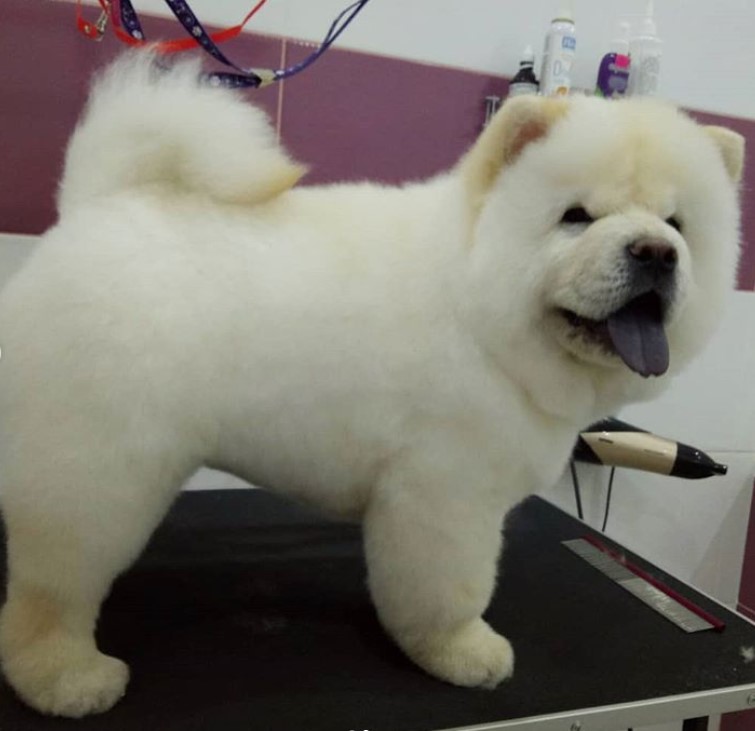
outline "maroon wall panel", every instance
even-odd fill
[[[480,132],[486,95],[504,95],[507,83],[500,77],[335,48],[301,76],[247,95],[262,105],[278,125],[284,142],[311,170],[304,183],[367,179],[391,183],[424,178],[452,165]],[[34,0],[2,0],[0,39],[4,64],[0,85],[0,231],[39,233],[54,221],[54,193],[66,141],[83,104],[91,73],[123,48],[110,33],[101,44],[91,42],[76,32],[74,4]],[[229,56],[248,66],[279,67],[284,53],[288,63],[301,59],[312,46],[273,37],[247,34],[225,46]],[[744,181],[744,252],[738,287],[750,290],[755,289],[755,205],[751,199],[755,184],[755,154],[750,154]],[[755,121],[699,113],[701,121],[727,125],[747,136],[750,150],[755,150]],[[171,19],[146,18],[145,30],[149,39],[180,35],[182,29]],[[96,17],[96,9],[88,8],[87,13]]]
[[[69,3],[34,0],[1,0],[0,21],[0,47],[2,51],[3,69],[0,81],[0,232],[41,233],[55,221],[54,197],[66,143],[84,104],[91,75],[125,48],[109,32],[102,42],[89,41],[75,29],[75,6]],[[237,56],[252,65],[278,67],[282,54],[282,39],[247,36],[226,45]],[[147,38],[172,37],[178,34],[177,24],[167,19],[149,18],[145,25]],[[276,119],[279,89],[271,88],[252,93],[255,99]],[[86,15],[96,19],[97,9],[86,8]]]
[[[749,530],[744,559],[739,600],[745,613],[753,619],[755,619],[755,499],[751,503],[751,508],[749,522]]]
[[[724,714],[721,722],[720,731],[755,731],[755,710],[749,710],[736,713]]]
[[[63,157],[64,146],[83,104],[90,71],[114,55],[115,47],[109,40],[99,44],[84,44],[75,31],[72,6],[50,2],[31,2],[23,0],[4,0],[0,28],[0,45],[4,66],[1,80],[0,131],[2,165],[0,169],[0,231],[37,233],[45,229],[54,219],[54,192]]]
[[[755,499],[751,503],[748,530],[748,534],[741,581],[738,611],[751,620],[755,622]],[[721,731],[755,731],[755,710],[729,714],[722,716]]]
[[[755,494],[751,504],[748,528],[748,532],[741,580],[738,611],[755,623]],[[722,718],[721,731],[753,731],[755,727],[755,710],[731,714],[727,714]]]
[[[694,111],[693,116],[702,123],[725,126],[743,135],[746,139],[747,155],[741,191],[743,208],[742,235],[743,246],[739,274],[739,289],[755,290],[755,120],[732,117]]]
[[[333,49],[306,72],[285,82],[281,120],[282,139],[295,156],[311,166],[311,172],[304,182],[325,182],[368,179],[391,183],[421,179],[435,174],[452,166],[480,133],[484,121],[485,97],[492,94],[503,96],[508,84],[503,78],[456,69],[410,62],[376,55]],[[311,51],[311,47],[288,41],[286,45],[288,63],[295,62]]]

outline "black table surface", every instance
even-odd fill
[[[493,691],[458,688],[431,678],[406,659],[380,629],[368,596],[359,527],[331,522],[260,490],[183,492],[137,564],[117,581],[101,615],[98,637],[102,649],[129,662],[133,673],[126,697],[107,714],[74,721],[41,717],[21,704],[4,684],[0,686],[0,730],[37,731],[58,729],[131,731],[431,731],[755,683],[755,663],[743,663],[740,647],[755,644],[755,627],[630,553],[637,564],[727,622],[726,631],[686,634],[560,545],[560,541],[589,534],[590,529],[540,498],[530,497],[511,513],[506,526],[507,545],[496,595],[486,617],[513,642],[517,655],[515,676]]]

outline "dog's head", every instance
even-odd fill
[[[574,412],[568,404],[582,397],[600,410],[653,393],[664,374],[676,372],[705,342],[719,316],[727,291],[733,287],[738,247],[737,185],[743,166],[743,138],[724,128],[700,126],[668,104],[648,100],[608,101],[585,98],[559,100],[525,97],[507,102],[460,165],[473,227],[466,295],[473,328],[502,365],[554,412]]]

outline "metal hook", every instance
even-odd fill
[[[94,40],[101,41],[103,37],[108,24],[110,8],[110,2],[106,0],[104,3],[104,7],[99,17],[93,26],[96,33]]]
[[[484,125],[487,126],[499,108],[502,100],[499,96],[492,95],[485,97],[485,105],[486,103]]]

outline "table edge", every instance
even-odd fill
[[[437,731],[535,731],[568,731],[578,722],[580,731],[601,731],[657,724],[710,715],[751,709],[755,709],[755,683],[675,696],[661,697],[639,701],[569,711],[471,726],[448,728]]]

